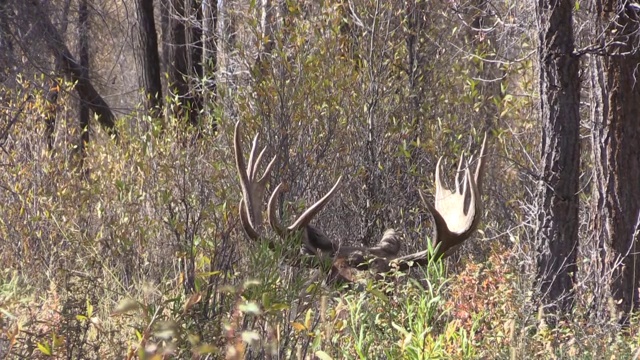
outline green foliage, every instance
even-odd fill
[[[343,306],[347,309],[346,321],[337,321],[337,328],[344,328],[331,342],[337,352],[335,358],[354,358],[367,359],[383,355],[388,358],[424,359],[462,357],[473,358],[474,348],[467,330],[459,326],[454,322],[449,322],[449,310],[444,302],[447,289],[442,263],[435,263],[422,273],[423,280],[419,282],[405,276],[390,276],[387,283],[369,281],[364,292],[346,294],[335,308]]]

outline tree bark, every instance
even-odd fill
[[[81,0],[80,3],[78,13],[78,34],[79,40],[78,45],[78,49],[81,71],[80,75],[84,81],[89,82],[89,66],[90,62],[89,53],[89,15],[88,0]],[[90,110],[87,102],[80,100],[79,105],[79,120],[81,139],[79,148],[84,157],[85,146],[89,143],[90,119]]]
[[[153,0],[136,0],[137,11],[139,24],[139,30],[141,50],[141,67],[142,81],[145,92],[145,100],[146,108],[153,117],[157,117],[161,114],[163,105],[163,100],[161,78],[161,67],[158,46],[157,34],[155,25]]]
[[[48,82],[49,87],[46,94],[47,104],[47,109],[45,115],[45,138],[47,145],[49,151],[53,151],[54,141],[54,134],[58,110],[58,103],[61,84],[59,79],[64,76],[64,69],[63,60],[60,58],[54,58],[55,67]],[[62,9],[61,18],[59,19],[60,27],[59,33],[63,36],[67,32],[68,20],[68,16],[71,3],[71,0],[66,0]]]
[[[579,103],[580,97],[579,58],[573,55],[574,45],[572,12],[574,5],[573,0],[539,0],[537,4],[537,15],[539,27],[540,99],[542,122],[542,136],[541,155],[543,166],[541,177],[541,186],[538,193],[537,260],[537,279],[544,305],[554,312],[559,310],[566,313],[573,307],[573,288],[576,269],[576,258],[578,243],[579,178],[580,162],[579,128],[580,124]]]
[[[207,104],[217,104],[218,98],[217,92],[218,56],[218,6],[216,0],[202,0],[203,17],[202,21],[203,25],[203,49],[202,60],[204,69],[202,70],[206,76],[206,85],[207,95],[204,100]],[[212,130],[215,131],[217,130],[218,119],[211,119]]]
[[[259,39],[259,44],[261,44],[253,67],[254,76],[258,77],[258,81],[260,81],[268,74],[268,69],[269,59],[273,50],[275,47],[275,41],[274,34],[276,26],[276,7],[273,5],[272,0],[261,0],[261,14],[260,21],[261,39]]]
[[[10,30],[8,24],[8,12],[6,4],[6,0],[0,0],[0,49],[2,49],[2,52],[0,52],[0,83],[4,81],[9,69],[10,69],[10,65],[13,61],[13,43],[10,37]]]
[[[202,36],[200,30],[194,29],[194,24],[189,22],[190,17],[186,11],[193,12],[194,18],[202,15],[198,13],[197,2],[192,0],[173,0],[168,4],[164,4],[162,8],[163,16],[163,27],[168,31],[163,31],[165,44],[170,44],[164,54],[169,76],[169,88],[176,93],[180,105],[180,112],[177,116],[185,116],[191,126],[198,126],[200,112],[202,105],[201,94],[190,86],[190,79],[199,76],[202,59],[201,43],[201,39],[193,39]],[[201,45],[196,45],[193,41],[197,41]]]
[[[190,0],[189,3],[191,7],[191,15],[195,18],[195,22],[190,24],[191,40],[189,43],[190,77],[197,81],[191,81],[191,84],[200,84],[204,76],[203,55],[204,42],[203,39],[203,10],[198,1]],[[199,125],[200,114],[203,106],[202,94],[204,89],[191,85],[189,98],[191,103],[189,107],[189,121],[194,126]]]
[[[595,187],[592,199],[594,219],[591,225],[595,238],[601,240],[600,246],[605,255],[606,266],[613,270],[612,295],[623,315],[620,322],[627,323],[629,313],[639,306],[640,266],[638,259],[640,228],[640,86],[637,80],[639,76],[640,44],[638,12],[626,6],[627,1],[599,0],[596,4],[596,16],[593,34],[603,40],[601,44],[610,43],[603,53],[593,55],[591,60],[592,110],[593,129],[592,136]]]

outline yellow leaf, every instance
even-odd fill
[[[312,316],[313,314],[312,309],[309,309],[306,314],[305,319],[305,325],[306,329],[310,329],[311,328]]]
[[[322,351],[316,351],[315,354],[315,356],[321,360],[332,360],[332,357],[327,354],[326,352]]]
[[[414,336],[410,333],[408,333],[408,334],[404,339],[402,344],[402,348],[404,349],[410,344],[412,340],[412,336]]]
[[[304,325],[298,322],[294,322],[293,321],[292,326],[297,332],[303,331],[307,329]]]
[[[193,293],[195,294],[191,295],[187,301],[184,306],[184,312],[188,311],[191,307],[199,302],[201,302],[200,301],[202,297],[201,293]]]

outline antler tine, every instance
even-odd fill
[[[259,137],[259,133],[255,135],[252,145],[252,148],[249,159],[249,166],[247,170],[250,181],[254,182],[257,176],[257,172],[263,157],[267,149],[266,147],[263,148],[256,158],[255,154]],[[266,186],[266,182],[271,172],[277,158],[277,154],[267,166],[262,177],[256,182]]]
[[[484,174],[484,170],[486,154],[486,149],[487,133],[485,132],[481,149],[480,154],[478,157],[478,163],[475,174],[475,181],[477,185],[479,192],[482,192],[482,179]]]
[[[445,197],[445,195],[444,191],[446,190],[443,183],[441,171],[441,164],[443,157],[441,156],[438,161],[436,165],[435,176],[435,188],[436,186],[435,194],[436,204],[438,200]]]
[[[258,240],[260,237],[260,235],[255,229],[252,225],[249,219],[248,213],[245,207],[244,199],[240,199],[239,208],[240,219],[244,230],[248,237],[253,240]]]
[[[288,227],[288,231],[297,231],[310,224],[312,220],[326,205],[332,198],[335,194],[341,182],[342,176],[340,176],[337,180],[335,184],[332,188],[326,195],[311,206],[302,214],[298,218],[292,225]]]
[[[318,254],[318,250],[325,251],[333,255],[337,247],[335,243],[327,238],[320,230],[311,226],[310,223],[315,216],[322,210],[335,194],[343,177],[339,177],[332,189],[322,198],[312,205],[302,214],[297,219],[292,225],[285,227],[282,225],[276,214],[277,210],[276,200],[282,188],[282,182],[275,188],[268,202],[268,220],[271,226],[280,237],[285,237],[302,230],[302,241],[305,251],[312,254]]]
[[[331,190],[322,198],[308,208],[304,213],[300,215],[294,223],[288,227],[284,227],[279,220],[276,214],[277,210],[276,198],[280,194],[283,184],[281,183],[275,188],[268,202],[268,220],[271,226],[278,235],[282,237],[285,237],[291,233],[301,230],[310,224],[313,218],[322,210],[335,194],[343,176],[340,176]]]
[[[268,221],[275,232],[281,237],[287,237],[287,230],[282,225],[278,219],[276,212],[277,211],[276,206],[276,198],[280,193],[283,183],[280,183],[274,190],[268,202],[268,210],[267,214],[268,218]]]
[[[249,179],[254,180],[258,171],[258,165],[262,159],[262,157],[267,150],[266,146],[260,150],[260,154],[256,158],[256,149],[258,145],[258,133],[256,135],[251,143],[251,152],[249,152],[249,165],[247,168],[247,172],[249,175]]]
[[[248,172],[247,172],[241,145],[240,130],[241,123],[238,121],[235,126],[234,133],[234,144],[235,160],[242,193],[241,205],[244,204],[244,206],[240,206],[239,211],[240,209],[241,220],[246,231],[250,238],[254,239],[254,237],[257,233],[251,219],[253,206],[252,201],[252,197],[250,193]]]
[[[258,136],[254,137],[250,154],[248,168],[246,165],[242,151],[242,147],[240,131],[241,123],[237,121],[234,131],[234,147],[236,166],[242,192],[242,199],[239,206],[240,218],[243,227],[249,238],[256,240],[261,237],[255,226],[262,222],[261,210],[256,203],[261,201],[266,187],[266,183],[275,163],[276,155],[268,165],[262,177],[258,180],[256,180],[258,169],[266,148],[261,151],[257,157],[255,156],[257,148]]]
[[[480,201],[477,186],[474,177],[472,177],[468,167],[465,171],[464,179],[465,179],[464,191],[461,198],[461,206],[464,212],[464,200],[466,196],[467,187],[470,191],[470,200],[469,207],[466,214],[464,216],[463,229],[467,229],[465,232],[474,227],[472,225],[476,217],[476,211]],[[474,231],[474,229],[470,231]]]
[[[270,162],[267,166],[262,177],[256,182],[260,184],[264,187],[265,185],[266,187],[266,182],[268,179],[277,159],[277,155],[274,155],[274,156]],[[262,156],[266,149],[266,147],[260,154],[257,159],[256,164],[259,164],[261,160]]]
[[[262,150],[256,159],[255,155],[257,150],[257,145],[259,138],[258,132],[254,137],[252,143],[251,150],[249,155],[247,171],[249,179],[254,181],[255,177],[255,173],[257,172],[257,164],[261,158],[266,149],[266,147],[262,149]]]
[[[460,157],[456,174],[455,178],[455,182],[456,192],[460,192],[460,183],[461,185],[460,176],[461,172],[462,174],[462,169],[464,161],[464,154],[463,152],[460,156]],[[464,183],[464,178],[463,177],[462,182]],[[466,185],[463,183],[463,188]]]

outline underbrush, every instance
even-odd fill
[[[226,281],[215,290],[219,305],[212,314],[204,311],[212,301],[203,290],[184,296],[182,289],[163,284],[143,284],[120,294],[111,294],[112,300],[97,299],[96,295],[103,292],[93,284],[82,284],[78,277],[74,286],[65,288],[53,280],[45,290],[30,287],[28,278],[13,271],[3,271],[0,299],[2,334],[0,348],[6,358],[201,358],[262,359],[266,358],[371,359],[377,358],[430,359],[464,359],[481,358],[504,359],[536,358],[559,359],[631,359],[638,345],[637,330],[621,332],[617,324],[592,324],[578,316],[551,329],[535,314],[527,313],[523,289],[517,288],[517,275],[509,268],[509,251],[496,252],[483,264],[467,264],[460,273],[447,278],[444,263],[436,263],[413,273],[388,275],[384,280],[374,280],[364,277],[356,284],[341,288],[321,286],[310,273],[283,271],[273,253],[264,249],[254,249],[262,260],[259,273],[241,275],[243,282]]]
[[[617,324],[590,318],[580,303],[568,319],[551,328],[537,312],[530,275],[522,271],[523,255],[498,244],[488,247],[486,260],[457,264],[458,271],[447,271],[447,262],[436,262],[406,274],[391,274],[378,281],[364,273],[356,284],[340,288],[321,284],[327,273],[285,266],[278,251],[247,241],[238,228],[237,206],[239,198],[228,135],[187,132],[180,121],[161,125],[147,118],[140,119],[140,128],[123,126],[118,142],[97,137],[82,156],[66,137],[53,153],[43,143],[38,99],[28,120],[15,123],[0,155],[0,256],[4,269],[0,274],[0,357],[11,359],[57,358],[88,359],[159,358],[302,359],[379,359],[558,358],[566,359],[633,358],[639,342],[636,319],[624,333]],[[70,124],[59,124],[61,136],[76,137]]]

